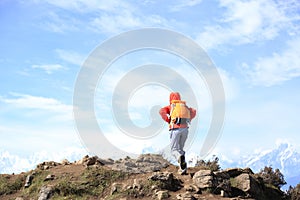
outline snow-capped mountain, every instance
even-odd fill
[[[269,150],[264,150],[260,152],[256,153],[252,155],[244,156],[237,161],[227,162],[220,159],[220,163],[222,168],[237,167],[250,167],[254,172],[258,172],[266,166],[270,166],[274,169],[279,169],[284,176],[287,183],[285,187],[287,187],[290,185],[294,186],[300,183],[300,153],[295,150],[291,144],[285,143],[279,143],[276,148]]]
[[[67,148],[62,152],[54,152],[50,153],[45,151],[37,152],[27,157],[23,157],[19,155],[12,154],[7,151],[0,151],[0,174],[8,173],[18,173],[30,170],[35,168],[37,164],[38,164],[45,161],[54,161],[59,162],[65,159],[69,160],[71,162],[77,160],[78,160],[88,153],[84,149],[80,148]]]
[[[275,149],[258,153],[248,157],[247,159],[243,159],[240,165],[244,167],[251,167],[254,171],[258,171],[266,166],[272,166],[273,169],[277,168],[283,173],[285,177],[294,177],[300,175],[300,153],[297,152],[290,144],[286,143],[282,143],[275,148]]]

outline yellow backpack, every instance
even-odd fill
[[[170,124],[186,124],[190,122],[190,111],[188,107],[186,106],[186,102],[181,100],[172,100],[171,103],[170,120]]]

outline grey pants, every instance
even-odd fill
[[[178,128],[180,129],[171,130],[170,135],[171,142],[170,143],[171,151],[172,155],[176,158],[177,162],[178,160],[181,155],[185,155],[185,151],[183,150],[185,142],[187,138],[188,134],[188,128]]]

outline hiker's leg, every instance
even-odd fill
[[[180,149],[180,133],[179,129],[175,129],[177,130],[171,130],[171,133],[170,137],[171,141],[170,142],[171,152],[173,156],[174,156],[176,160],[178,160],[182,152]]]
[[[182,174],[186,174],[187,168],[187,164],[185,158],[185,151],[182,149],[184,149],[184,145],[188,135],[188,128],[182,128],[180,132],[180,140],[179,142],[181,154],[180,159],[179,157],[180,171],[178,171]]]
[[[183,128],[182,130],[181,128],[180,137],[179,143],[180,147],[180,151],[181,155],[185,155],[184,146],[188,136],[188,128]]]

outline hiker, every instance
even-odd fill
[[[181,95],[177,92],[172,92],[169,97],[170,105],[164,107],[160,109],[159,113],[164,121],[169,122],[170,139],[171,139],[170,143],[171,151],[172,155],[175,157],[179,164],[179,172],[182,174],[186,174],[187,170],[187,164],[185,160],[185,151],[183,150],[185,142],[188,136],[188,126],[190,122],[196,115],[196,110],[192,108],[187,107],[184,101],[181,101]]]

